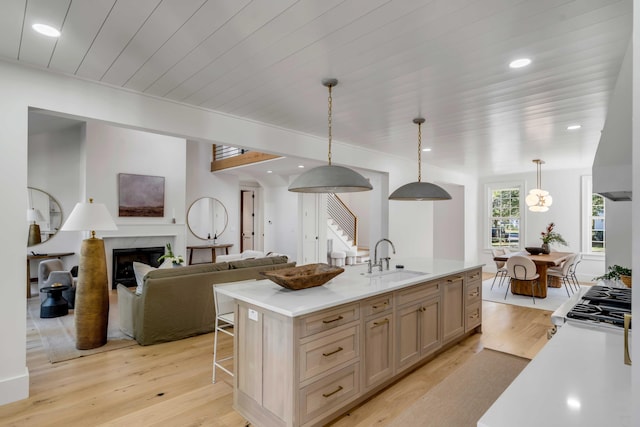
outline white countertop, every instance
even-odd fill
[[[596,426],[611,426],[630,427],[632,407],[631,384],[631,366],[623,364],[623,331],[567,322],[558,331],[555,335],[512,383],[477,423],[478,427]]]
[[[408,279],[391,283],[380,279],[387,271],[380,276],[375,267],[372,276],[365,274],[367,270],[367,265],[344,266],[345,272],[337,276],[322,286],[294,291],[286,289],[268,280],[234,282],[216,287],[218,292],[228,296],[289,317],[295,317],[354,301],[403,288],[414,284],[436,279],[480,267],[484,264],[442,259],[419,258],[397,259],[392,258],[390,264],[390,271],[395,270],[395,265],[402,264],[405,271],[416,271],[424,273]]]

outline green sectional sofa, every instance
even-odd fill
[[[287,256],[274,256],[268,257],[188,266],[176,268],[152,270],[144,276],[142,292],[138,295],[134,288],[130,289],[121,284],[117,286],[120,327],[123,332],[132,337],[141,345],[147,345],[176,340],[213,331],[215,315],[212,286],[214,284],[263,278],[259,273],[263,271],[294,267],[296,262],[288,262]]]

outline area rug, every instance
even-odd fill
[[[410,426],[433,427],[475,427],[482,416],[526,366],[529,360],[508,354],[488,349],[483,349],[441,382],[421,397],[397,418],[388,425],[393,427]]]
[[[50,362],[54,363],[136,345],[138,343],[126,335],[119,329],[117,307],[111,306],[109,314],[108,334],[108,342],[103,346],[88,350],[79,350],[75,348],[75,328],[73,312],[71,309],[68,315],[54,318],[40,318],[40,299],[36,297],[27,300],[27,309],[28,315],[38,331]]]
[[[492,291],[491,288],[493,278],[482,281],[483,289],[482,299],[487,301],[522,306],[544,310],[554,311],[569,299],[564,286],[561,288],[547,288],[547,298],[536,298],[534,303],[530,296],[517,295],[513,294],[509,291],[505,301],[506,279],[501,287],[497,279]],[[573,295],[569,288],[570,295]]]

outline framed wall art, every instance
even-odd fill
[[[120,217],[164,217],[164,186],[165,178],[158,176],[141,175],[121,173],[118,174],[119,214]]]

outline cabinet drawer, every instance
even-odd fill
[[[482,305],[481,301],[470,305],[466,307],[465,333],[481,324],[482,318]]]
[[[393,298],[391,294],[389,294],[382,297],[376,298],[363,302],[362,305],[363,316],[366,317],[384,312],[392,308],[393,306],[392,302]]]
[[[359,304],[352,304],[349,305],[325,311],[305,317],[301,319],[301,325],[300,336],[305,337],[323,331],[332,329],[351,322],[351,321],[359,319]]]
[[[301,344],[300,349],[300,380],[303,381],[327,371],[332,368],[355,359],[359,356],[359,325],[357,324],[349,328],[334,332],[317,339]]]
[[[408,303],[413,303],[418,300],[426,298],[430,296],[438,294],[441,288],[441,282],[434,281],[432,282],[428,282],[415,286],[403,291],[399,291],[397,295],[397,299],[398,307]]]
[[[482,281],[475,281],[466,285],[466,289],[465,300],[465,305],[473,304],[481,301],[482,293]]]
[[[481,269],[473,269],[475,270],[467,271],[465,274],[465,278],[467,282],[469,282],[477,280],[482,281],[482,273]]]
[[[359,394],[359,364],[356,363],[348,367],[311,384],[300,391],[300,417],[303,424],[318,417],[329,414],[345,404],[350,400]]]

